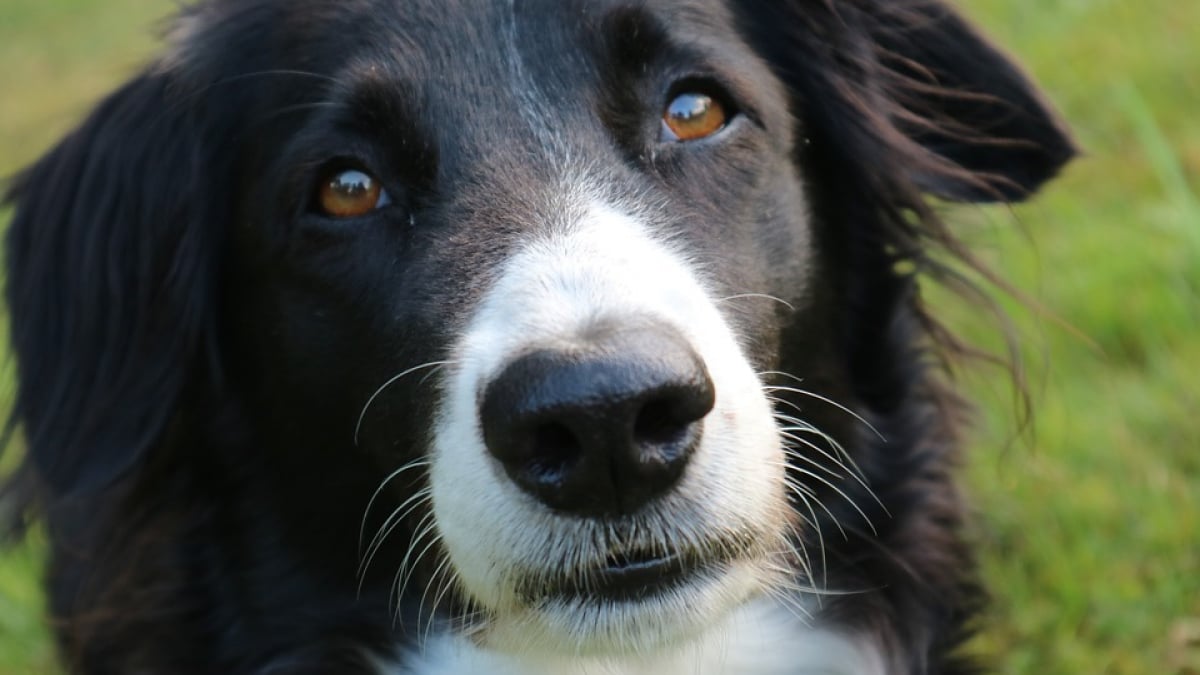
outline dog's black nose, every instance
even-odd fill
[[[701,438],[703,418],[714,408],[714,386],[700,357],[679,333],[665,326],[639,326],[593,330],[586,339],[557,349],[542,349],[516,358],[485,390],[481,406],[481,419],[486,446],[521,488],[555,510],[585,516],[631,513],[676,485]]]

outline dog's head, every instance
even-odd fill
[[[698,634],[753,596],[819,585],[819,522],[887,519],[869,484],[887,461],[867,456],[870,419],[884,436],[923,385],[921,313],[910,268],[932,266],[931,248],[951,241],[922,195],[973,201],[1020,199],[1050,177],[1072,153],[1070,142],[1024,76],[944,5],[926,0],[709,0],[448,2],[208,1],[185,12],[161,60],[104,102],[82,127],[16,181],[8,253],[8,293],[21,383],[16,412],[29,440],[31,462],[52,499],[101,494],[112,484],[211,452],[215,466],[249,462],[272,473],[256,486],[288,531],[312,555],[380,568],[429,609],[448,592],[481,642],[515,649],[537,644],[574,653],[644,648]],[[211,430],[232,415],[240,430],[229,439]]]

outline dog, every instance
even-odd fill
[[[203,0],[179,10],[160,56],[96,107],[80,126],[10,184],[6,288],[18,380],[13,419],[28,448],[5,493],[17,530],[39,519],[49,533],[48,610],[64,666],[72,673],[191,673],[916,675],[977,672],[962,648],[984,603],[956,474],[964,409],[943,368],[955,349],[919,288],[973,263],[936,203],[1021,201],[1054,176],[1076,151],[1062,121],[1012,61],[939,0]]]

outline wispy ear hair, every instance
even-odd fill
[[[212,117],[199,101],[180,98],[168,73],[150,71],[129,83],[102,103],[77,130],[15,180],[6,197],[17,209],[7,236],[7,299],[13,319],[12,341],[19,377],[13,420],[23,428],[28,455],[39,482],[58,494],[96,489],[127,472],[163,432],[185,384],[213,337],[216,250],[220,243],[222,218],[211,181],[223,171],[214,149],[223,147]]]

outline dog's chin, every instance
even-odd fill
[[[539,653],[564,657],[617,658],[646,655],[657,651],[694,642],[720,624],[731,612],[762,593],[767,565],[749,554],[700,556],[671,553],[663,556],[615,557],[594,568],[580,572],[559,573],[555,582],[540,574],[523,583],[521,608],[493,616],[484,639],[490,648],[520,654]]]

